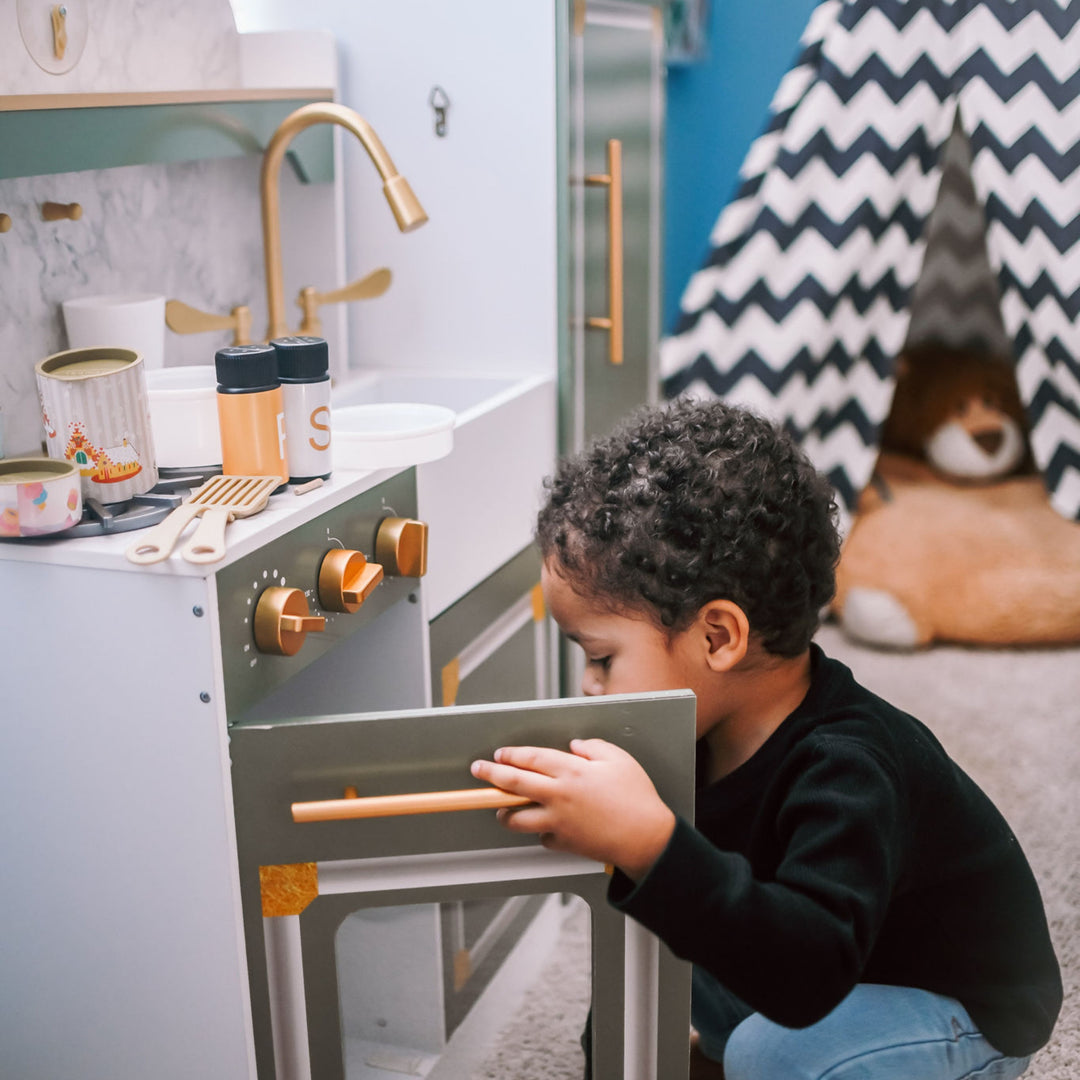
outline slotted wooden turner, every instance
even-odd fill
[[[211,562],[222,558],[225,550],[224,539],[225,524],[234,517],[250,516],[265,507],[271,492],[284,482],[278,476],[239,476],[221,475],[212,478],[195,490],[187,500],[174,510],[162,521],[143,534],[130,545],[125,553],[128,560],[141,565],[156,563],[168,558],[183,530],[198,515],[214,511],[204,530],[203,521],[181,553],[191,562]]]
[[[235,483],[205,505],[195,532],[181,551],[182,558],[193,563],[209,563],[223,559],[226,550],[225,529],[228,522],[236,518],[251,516],[264,508],[272,491],[283,483],[281,478],[274,476],[228,477]]]

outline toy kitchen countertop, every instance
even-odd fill
[[[60,533],[38,539],[16,538],[0,540],[0,561],[47,563],[66,566],[140,573],[203,577],[211,575],[324,513],[367,491],[404,470],[395,468],[369,471],[337,471],[319,487],[297,496],[293,485],[270,497],[264,509],[248,517],[234,519],[225,527],[226,549],[221,561],[193,564],[182,557],[181,549],[197,527],[198,519],[189,524],[168,558],[153,564],[139,565],[128,560],[124,554],[148,529],[134,529],[101,533],[89,536],[70,536]],[[184,499],[189,496],[180,489]]]

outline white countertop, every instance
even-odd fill
[[[263,510],[249,517],[233,520],[226,528],[226,554],[222,560],[208,564],[191,564],[180,555],[180,550],[199,518],[188,525],[169,558],[157,564],[137,565],[126,559],[124,552],[146,529],[83,537],[65,538],[62,533],[52,537],[32,538],[7,538],[0,540],[0,562],[31,562],[141,573],[208,577],[230,563],[330,509],[384,481],[402,470],[395,468],[370,471],[336,470],[323,485],[298,496],[290,485],[283,493],[272,496]]]

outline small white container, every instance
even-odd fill
[[[156,294],[134,292],[82,297],[63,301],[61,305],[70,348],[117,346],[135,350],[142,358],[146,370],[162,368],[164,361],[165,320],[165,296]]]
[[[215,366],[211,365],[169,367],[148,371],[147,378],[150,414],[158,465],[167,468],[200,468],[222,465],[222,450],[217,407]]]
[[[454,411],[443,406],[409,403],[382,403],[357,405],[335,409],[332,418],[336,465],[341,468],[357,470],[409,466],[436,460],[447,455],[453,447],[453,437],[456,415]]]

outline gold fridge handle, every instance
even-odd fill
[[[330,800],[292,803],[291,808],[293,821],[300,823],[382,817],[416,814],[520,806],[528,804],[531,800],[493,787],[418,793],[358,798],[353,794],[354,788],[347,789],[345,798]]]
[[[586,327],[607,330],[609,334],[609,360],[613,365],[623,364],[624,348],[623,234],[622,142],[616,138],[607,141],[607,175],[586,175],[585,180],[586,185],[608,186],[608,255],[609,317],[587,317]]]

